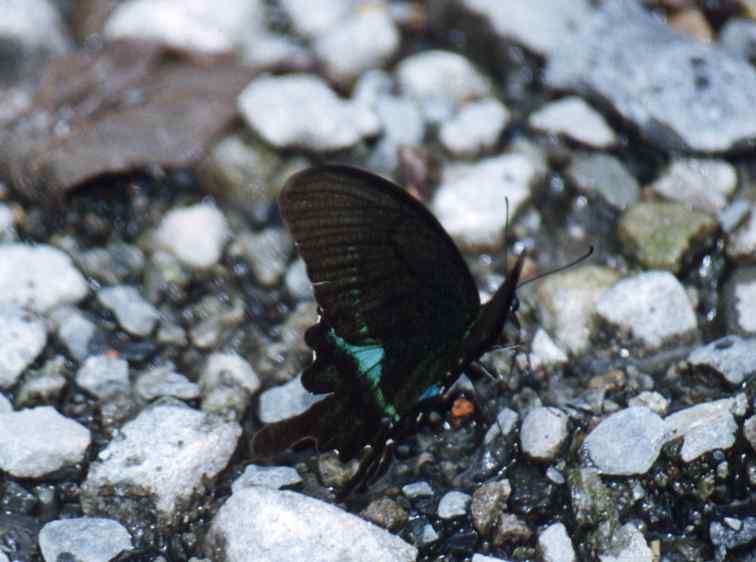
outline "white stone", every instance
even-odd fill
[[[611,287],[618,277],[616,272],[605,267],[586,265],[549,276],[536,287],[538,308],[542,318],[544,328],[554,335],[557,343],[573,353],[582,353],[588,348],[591,336],[595,328],[594,315],[595,305],[607,289]]]
[[[91,465],[81,492],[84,513],[102,511],[101,505],[116,502],[127,503],[130,494],[136,494],[141,502],[151,500],[161,520],[171,519],[178,504],[187,502],[201,489],[205,480],[211,480],[226,467],[241,434],[241,429],[237,422],[227,422],[188,407],[179,402],[166,401],[157,403],[123,426],[118,439],[114,439],[98,454],[98,460]],[[123,495],[112,495],[112,490],[124,490]]]
[[[464,105],[452,119],[443,123],[439,135],[441,142],[450,153],[456,156],[473,156],[491,149],[495,146],[502,132],[510,121],[511,117],[509,110],[497,100],[492,97]]]
[[[200,394],[200,388],[198,384],[190,381],[183,375],[175,371],[175,365],[169,363],[152,368],[142,374],[137,378],[135,386],[138,395],[147,402],[162,397],[172,397],[184,400],[192,400],[198,398]]]
[[[756,254],[756,205],[752,205],[750,211],[750,215],[747,220],[732,233],[728,244],[726,250],[730,257],[750,259]]]
[[[97,329],[94,323],[81,311],[74,307],[67,305],[63,305],[54,309],[50,312],[49,317],[53,325],[57,336],[72,356],[76,359],[80,361],[84,360],[89,354],[89,347]]]
[[[404,495],[411,499],[419,497],[432,497],[434,494],[433,490],[429,483],[425,481],[421,481],[408,484],[402,487],[402,491]]]
[[[0,393],[0,414],[9,413],[13,411],[13,405],[10,401],[4,394]]]
[[[224,0],[223,9],[218,9],[217,3],[211,0],[134,0],[117,5],[105,23],[104,34],[107,39],[120,39],[124,38],[156,41],[178,49],[183,49],[210,54],[217,54],[232,50],[242,39],[245,33],[254,33],[262,27],[264,15],[262,2],[258,0]]]
[[[302,482],[302,478],[294,468],[286,466],[268,466],[248,465],[243,472],[232,484],[232,492],[235,493],[246,487],[257,486],[267,487],[273,489],[279,489],[283,487],[296,485]]]
[[[203,387],[221,384],[237,386],[244,389],[250,395],[255,394],[260,388],[261,384],[257,374],[249,363],[236,353],[226,352],[216,352],[209,356],[200,376],[200,383]]]
[[[499,248],[502,242],[507,216],[507,200],[510,218],[514,216],[530,195],[531,185],[543,175],[540,165],[527,156],[520,154],[509,154],[481,160],[474,164],[454,164],[444,168],[443,177],[432,204],[433,210],[446,230],[460,245],[472,250],[490,250]]]
[[[34,314],[27,311],[19,306],[11,304],[0,304],[0,388],[7,388],[14,385],[24,370],[32,363],[45,347],[47,339],[46,324]]]
[[[631,523],[626,523],[614,533],[610,547],[607,552],[600,554],[599,558],[601,562],[652,562],[655,558],[642,533]]]
[[[410,562],[416,559],[417,549],[396,536],[333,505],[291,491],[279,491],[261,487],[248,487],[235,492],[220,509],[212,521],[208,538],[209,547],[218,553],[217,558],[228,562],[273,561],[343,562],[353,560],[363,562]]]
[[[753,303],[756,303],[756,281],[739,283],[735,286],[734,293],[735,307],[739,326],[744,330],[750,332],[756,332],[756,315],[753,314]]]
[[[376,135],[380,129],[380,121],[372,110],[338,97],[320,77],[307,74],[290,74],[283,76],[261,76],[252,81],[241,94],[238,100],[239,109],[248,126],[270,144],[278,148],[302,148],[320,151],[333,151],[349,148],[365,137]]]
[[[335,27],[350,14],[354,7],[354,0],[281,0],[281,5],[291,19],[294,28],[299,34],[309,37],[321,35]]]
[[[662,416],[666,414],[670,402],[664,396],[657,392],[651,391],[643,391],[636,396],[629,399],[628,402],[628,406],[643,406],[648,408],[658,415]]]
[[[570,38],[590,14],[592,7],[587,0],[529,0],[525,2],[503,2],[499,0],[463,0],[462,5],[468,10],[485,18],[495,33],[506,40],[514,40],[540,55],[547,55],[559,48]]]
[[[664,271],[648,271],[624,279],[602,294],[596,305],[596,313],[607,322],[630,333],[631,336],[651,348],[658,348],[671,339],[682,339],[690,336],[698,328],[694,311],[688,296],[680,282],[671,273]]]
[[[528,117],[531,128],[556,134],[562,134],[577,142],[596,148],[608,148],[616,144],[617,138],[614,132],[608,125],[601,114],[586,103],[582,98],[571,96],[550,103]]]
[[[154,239],[158,248],[165,250],[173,255],[187,267],[200,270],[209,268],[217,263],[221,258],[224,245],[230,234],[224,215],[213,205],[203,203],[169,211],[162,220],[155,234]]]
[[[470,495],[462,492],[452,490],[446,493],[439,502],[437,510],[439,518],[447,520],[463,516],[467,513],[467,509],[472,499]]]
[[[88,287],[84,278],[74,266],[70,258],[58,249],[44,245],[14,244],[0,245],[0,303],[11,303],[20,305],[38,312],[45,312],[57,305],[75,303],[87,296]]]
[[[408,57],[401,61],[397,69],[397,76],[402,92],[419,99],[439,98],[449,100],[452,104],[457,105],[489,95],[492,89],[490,81],[473,66],[468,59],[456,53],[440,50],[428,50]]]
[[[667,440],[669,432],[667,425],[656,413],[643,406],[633,406],[615,413],[606,418],[588,434],[583,445],[591,460],[602,474],[615,475],[624,475],[643,474],[648,471],[658,457],[662,447]]]
[[[553,460],[558,454],[560,449],[568,436],[568,426],[569,416],[557,408],[549,407],[538,407],[530,411],[523,420],[520,435],[522,450],[533,459],[540,460]]]
[[[88,517],[75,518],[58,520],[47,523],[40,531],[38,541],[45,562],[55,562],[66,557],[82,562],[109,562],[122,552],[129,551],[133,548],[130,535],[126,528],[116,521],[111,519]]]
[[[705,453],[718,449],[729,449],[734,443],[738,426],[733,415],[733,411],[736,407],[736,400],[732,398],[719,400],[700,404],[679,411],[670,415],[664,419],[670,439],[683,437],[684,441],[681,451],[681,457],[685,462],[689,462]]]
[[[576,556],[572,542],[570,538],[567,534],[566,528],[563,523],[554,523],[542,531],[538,537],[538,547],[544,562],[576,562]]]
[[[538,328],[531,343],[530,363],[532,368],[536,369],[549,366],[563,364],[568,361],[567,354],[560,348],[543,328]]]
[[[670,166],[651,186],[655,191],[668,199],[682,202],[696,209],[713,214],[719,213],[727,205],[728,197],[735,191],[738,181],[737,173],[733,165],[723,160],[686,158],[675,160]]]
[[[492,424],[487,431],[484,440],[485,446],[489,444],[500,435],[508,435],[514,430],[519,418],[518,413],[509,408],[503,408],[497,415],[496,422]]]
[[[159,319],[159,314],[156,308],[142,297],[135,287],[122,285],[101,288],[97,294],[98,301],[105,307],[112,311],[121,327],[132,335],[143,337],[151,333]]]
[[[318,58],[324,62],[326,74],[333,80],[340,83],[347,84],[367,70],[382,66],[398,49],[400,42],[399,32],[388,12],[388,7],[381,3],[367,4],[364,9],[356,11],[352,16],[342,21],[328,33],[323,33],[315,39],[313,47]]]
[[[127,392],[130,384],[129,377],[129,366],[127,361],[114,355],[104,354],[89,357],[83,362],[76,375],[76,384],[100,400],[121,392]]]
[[[0,469],[18,478],[41,478],[65,466],[75,465],[83,460],[91,439],[89,430],[78,423],[63,416],[50,406],[44,406],[8,413],[0,414]]]
[[[261,393],[259,400],[258,418],[264,423],[271,423],[292,417],[303,412],[316,402],[323,399],[325,395],[316,395],[309,392],[302,386],[300,375],[285,384],[270,388]]]

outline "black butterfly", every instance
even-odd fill
[[[321,450],[337,449],[343,462],[357,457],[369,445],[356,475],[341,493],[342,497],[380,477],[388,467],[396,439],[415,420],[419,404],[443,394],[461,373],[495,343],[508,317],[517,306],[516,291],[523,267],[523,254],[518,257],[511,272],[488,303],[481,307],[477,287],[458,249],[435,217],[420,203],[395,184],[369,172],[345,166],[324,166],[299,172],[290,178],[280,194],[279,207],[306,265],[320,311],[320,321],[306,332],[305,341],[315,352],[314,362],[303,372],[302,383],[309,392],[330,395],[296,417],[267,425],[253,437],[254,454],[267,458],[305,439],[313,439]]]

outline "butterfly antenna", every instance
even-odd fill
[[[586,253],[569,263],[555,269],[539,274],[524,281],[517,286],[517,290],[523,287],[547,276],[565,271],[581,263],[589,258],[594,252],[594,247],[592,244]]]

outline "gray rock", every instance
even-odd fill
[[[56,308],[51,311],[50,316],[55,332],[58,338],[63,344],[71,355],[77,360],[82,361],[89,355],[91,343],[97,331],[95,323],[91,320],[81,311],[73,307],[64,305]]]
[[[38,312],[45,312],[58,305],[76,303],[87,295],[88,287],[84,278],[74,266],[70,258],[59,250],[46,245],[6,244],[0,247],[0,303],[10,303],[20,305]]]
[[[398,531],[407,524],[409,517],[407,512],[396,500],[386,497],[381,497],[371,501],[360,513],[361,517],[381,527],[394,532]]]
[[[39,545],[45,562],[56,562],[69,555],[80,562],[108,562],[124,551],[129,551],[133,548],[129,532],[119,523],[111,519],[82,517],[77,518],[58,520],[47,523],[39,533]]]
[[[472,13],[484,17],[496,35],[507,41],[513,40],[523,45],[535,53],[546,56],[561,46],[562,41],[567,42],[567,38],[575,36],[576,30],[591,13],[590,3],[584,0],[532,0],[527,2],[503,3],[496,0],[463,0],[462,5]]]
[[[13,405],[10,401],[4,394],[0,393],[0,414],[9,413],[13,411]]]
[[[327,503],[290,491],[277,491],[261,487],[249,487],[234,493],[219,510],[210,527],[208,542],[213,559],[241,562],[253,560],[307,560],[311,562],[339,562],[358,559],[362,562],[409,562],[415,560],[417,550],[397,537],[382,529]]]
[[[658,392],[648,391],[643,391],[636,396],[628,399],[628,406],[640,406],[647,407],[655,413],[661,416],[666,415],[669,404],[669,400],[668,400]]]
[[[576,154],[565,173],[569,180],[581,191],[590,195],[596,195],[618,210],[624,210],[638,201],[640,194],[640,187],[635,177],[630,174],[620,160],[608,154],[581,152]]]
[[[752,267],[737,268],[726,286],[724,308],[728,327],[731,332],[747,334],[756,334],[756,268]]]
[[[319,36],[331,30],[351,13],[354,8],[354,0],[282,0],[281,5],[291,20],[294,28],[298,33],[306,37]]]
[[[743,429],[743,433],[746,439],[750,444],[753,450],[756,451],[756,416],[752,416],[744,422]]]
[[[10,84],[30,79],[39,74],[50,56],[64,53],[71,47],[71,42],[65,31],[65,27],[59,14],[53,3],[46,0],[5,0],[3,4],[3,17],[0,23],[0,40],[7,55],[3,67],[3,77],[0,82]]]
[[[429,50],[412,55],[402,60],[397,68],[397,79],[402,92],[417,99],[421,104],[426,117],[435,122],[441,122],[451,114],[454,108],[466,102],[491,95],[492,87],[490,81],[477,70],[468,59],[456,53],[439,50]]]
[[[617,475],[645,474],[656,460],[667,438],[668,430],[667,424],[658,415],[647,408],[637,406],[627,408],[609,416],[593,429],[586,438],[583,446],[588,456],[602,474]]]
[[[542,162],[536,162],[530,157],[520,154],[509,154],[481,160],[473,164],[451,164],[444,169],[442,180],[432,204],[433,210],[449,234],[462,246],[471,250],[490,250],[501,246],[507,214],[507,199],[509,206],[509,216],[513,217],[529,197],[531,186],[543,176]]]
[[[560,45],[551,52],[545,74],[545,83],[558,90],[566,89],[601,99],[612,105],[615,110],[638,128],[645,137],[662,148],[712,153],[728,151],[756,136],[756,114],[752,110],[756,103],[756,71],[745,61],[672,31],[663,21],[649,13],[635,0],[623,0],[604,4],[580,27],[577,37],[567,34]]]
[[[681,457],[684,462],[689,462],[706,453],[718,449],[729,449],[734,443],[738,426],[734,418],[733,413],[737,406],[736,398],[728,398],[720,400],[699,404],[679,411],[666,417],[664,421],[669,439],[684,438],[683,445],[681,451]]]
[[[261,27],[264,16],[262,2],[255,0],[231,0],[224,2],[223,10],[218,10],[216,5],[210,2],[175,2],[163,0],[135,0],[117,6],[105,23],[104,34],[107,39],[136,39],[160,42],[176,49],[195,51],[210,55],[223,53],[232,50],[246,33],[254,32]]]
[[[488,482],[481,485],[476,489],[473,495],[470,508],[473,524],[478,532],[483,536],[488,536],[492,528],[505,508],[512,491],[509,480],[505,480]]]
[[[369,109],[338,97],[320,77],[306,74],[291,74],[284,76],[262,76],[253,80],[241,94],[238,101],[239,109],[247,124],[268,143],[278,148],[302,148],[317,151],[331,151],[349,148],[364,138],[376,135],[380,129],[380,123],[374,112]]]
[[[169,362],[162,365],[154,367],[139,375],[135,384],[136,393],[145,401],[151,401],[163,397],[172,397],[184,400],[192,400],[198,398],[200,394],[200,388],[198,384],[190,381],[183,375],[175,371],[175,365]]]
[[[248,465],[242,474],[232,483],[232,492],[235,493],[245,488],[253,486],[261,486],[274,489],[298,485],[302,482],[302,478],[294,468],[286,466],[268,466]]]
[[[226,413],[230,410],[235,412],[240,419],[243,415],[252,397],[260,388],[260,381],[258,375],[247,361],[235,353],[213,353],[209,357],[205,366],[201,373],[199,381],[202,398],[202,409],[207,412]]]
[[[630,254],[644,266],[650,269],[661,269],[676,272],[682,269],[684,257],[701,243],[715,234],[718,225],[715,218],[703,212],[692,209],[687,204],[672,202],[640,202],[629,208],[621,217],[618,227],[618,236]]]
[[[429,523],[423,526],[418,542],[422,546],[431,544],[439,539],[439,535],[433,526]]]
[[[538,298],[537,302],[544,329],[554,336],[558,344],[573,353],[580,353],[586,350],[595,327],[594,318],[594,309],[597,301],[615,282],[619,276],[617,272],[605,267],[589,265],[576,268],[549,276],[539,283],[536,289]]]
[[[673,275],[667,272],[649,271],[621,280],[603,294],[596,303],[596,312],[602,320],[618,329],[632,340],[637,340],[648,348],[657,349],[672,340],[689,340],[697,334],[697,324],[695,314],[685,289]]]
[[[301,258],[297,258],[289,267],[286,274],[285,279],[286,288],[293,297],[303,300],[313,298],[312,286],[307,275],[305,263]]]
[[[201,490],[206,480],[210,481],[225,468],[235,449],[242,430],[236,422],[226,422],[188,407],[178,402],[166,400],[149,407],[121,428],[120,439],[114,439],[98,454],[98,460],[91,465],[86,479],[81,489],[81,502],[84,513],[108,513],[123,522],[132,521],[142,508],[157,512],[159,521],[169,521],[176,516],[176,510],[185,509],[193,496]]]
[[[73,465],[83,460],[91,439],[89,430],[78,423],[63,416],[50,406],[44,406],[8,413],[0,414],[0,469],[18,478],[41,478],[63,467]]]
[[[756,253],[756,205],[749,206],[749,214],[745,221],[731,234],[726,250],[728,255],[733,258],[738,259],[752,260],[753,255]]]
[[[14,385],[23,371],[32,363],[45,347],[47,339],[46,327],[43,321],[35,315],[14,304],[0,304],[0,388],[7,388]]]
[[[544,329],[538,328],[531,343],[530,364],[533,369],[543,368],[566,363],[568,359],[567,355],[554,341]]]
[[[503,513],[500,517],[494,532],[493,542],[496,546],[500,546],[506,543],[521,543],[529,541],[533,534],[526,522],[516,515],[511,513]]]
[[[145,256],[140,248],[121,242],[114,242],[105,247],[95,247],[75,255],[76,262],[84,273],[100,281],[105,285],[115,285],[121,283],[130,276],[137,276],[141,274],[145,265]]]
[[[520,433],[521,446],[524,453],[537,460],[553,460],[558,454],[569,434],[568,429],[569,416],[557,408],[549,407],[538,407],[530,411],[524,418]]]
[[[425,481],[419,481],[403,486],[402,491],[405,496],[411,499],[414,499],[420,497],[432,497],[434,494],[433,490],[429,483]]]
[[[576,562],[576,556],[572,542],[563,523],[555,523],[542,530],[538,537],[538,548],[544,562]]]
[[[443,123],[439,133],[439,137],[444,147],[452,154],[458,157],[471,157],[490,150],[494,148],[503,131],[510,121],[511,117],[509,110],[495,98],[487,98],[466,104],[460,110],[452,119]]]
[[[467,512],[467,508],[471,501],[471,495],[457,491],[449,491],[443,496],[439,502],[437,512],[439,517],[446,520],[464,516]]]
[[[471,562],[509,562],[506,560],[502,559],[476,553],[472,556]]]
[[[240,254],[250,266],[257,280],[265,287],[273,287],[277,285],[287,269],[289,257],[293,249],[293,243],[287,231],[281,228],[268,228],[258,233],[245,232],[237,236],[229,249],[229,254]]]
[[[727,551],[734,548],[752,543],[756,537],[756,517],[745,517],[741,519],[737,519],[730,517],[723,517],[723,524],[718,521],[713,521],[710,523],[709,530],[711,541],[716,547],[716,561],[728,559]]]
[[[596,148],[609,148],[616,144],[617,138],[614,132],[606,122],[601,114],[587,104],[583,99],[576,96],[571,96],[549,103],[531,115],[528,120],[530,127],[536,130],[550,133],[563,135],[574,141]]]
[[[658,193],[668,199],[681,202],[688,206],[711,214],[716,216],[727,204],[728,197],[734,193],[738,183],[738,177],[734,166],[725,160],[700,159],[687,158],[675,160],[665,172],[652,184],[652,188]]]
[[[737,386],[747,378],[756,374],[756,338],[742,338],[735,336],[726,336],[705,346],[699,347],[689,355],[688,360],[692,365],[707,367],[713,370],[722,376],[733,386]]]
[[[484,444],[487,445],[491,443],[501,435],[506,436],[511,434],[514,430],[519,418],[518,413],[509,408],[503,408],[497,415],[496,422],[488,429],[484,438]]]
[[[50,359],[39,369],[33,369],[26,374],[16,394],[16,405],[20,408],[41,403],[45,404],[56,403],[67,383],[65,361],[63,356],[59,355]]]
[[[118,357],[106,354],[92,356],[86,359],[79,369],[76,375],[76,384],[94,396],[100,399],[105,399],[114,394],[128,392],[130,383],[129,374],[129,366],[127,361]]]
[[[154,235],[154,242],[157,248],[167,251],[174,256],[186,267],[199,270],[207,269],[216,264],[221,258],[224,246],[229,236],[229,229],[224,216],[216,207],[210,204],[202,203],[195,205],[169,211],[163,218]]]
[[[642,533],[631,523],[626,523],[613,534],[609,548],[599,556],[600,562],[653,562],[654,558],[653,553],[649,547]]]
[[[367,9],[357,10],[348,17],[340,22],[327,33],[322,33],[315,38],[313,45],[316,55],[324,64],[326,74],[333,81],[346,85],[365,71],[382,66],[386,61],[394,55],[400,44],[400,35],[388,11],[388,6],[376,2]]]
[[[719,45],[731,54],[743,59],[753,61],[756,57],[756,23],[752,19],[740,18],[730,18],[725,24],[721,30],[719,36]]]
[[[323,399],[324,395],[316,395],[309,392],[301,385],[301,374],[285,384],[268,389],[260,394],[258,416],[263,423],[271,423],[285,419],[303,412],[316,402]]]
[[[135,287],[123,285],[101,288],[97,294],[98,301],[105,307],[113,312],[120,326],[126,331],[135,336],[144,337],[152,332],[159,318],[159,314],[156,308],[142,297]]]

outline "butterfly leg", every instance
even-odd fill
[[[396,442],[390,436],[395,432],[394,423],[385,418],[382,423],[382,428],[369,446],[369,451],[366,457],[362,459],[356,473],[336,495],[336,501],[342,501],[356,491],[362,490],[383,476],[387,470],[393,457]]]

